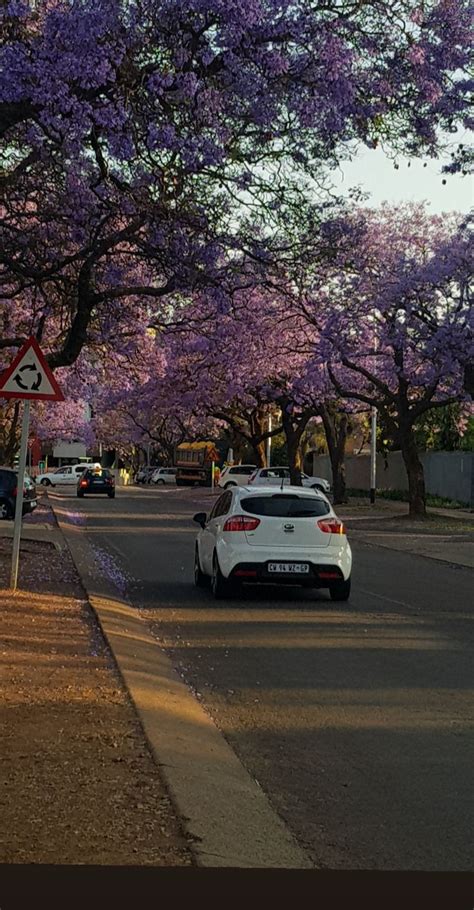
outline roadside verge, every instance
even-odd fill
[[[136,710],[146,736],[189,836],[198,865],[252,868],[313,868],[311,861],[271,806],[265,794],[243,766],[212,720],[179,677],[170,660],[152,636],[139,612],[130,605],[104,575],[95,559],[94,550],[83,527],[76,525],[60,502],[51,495],[50,502],[69,548],[78,573]]]

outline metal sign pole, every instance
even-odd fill
[[[24,480],[28,445],[30,402],[27,398],[24,402],[22,425],[20,452],[17,480],[17,491],[15,513],[11,573],[11,588],[15,591],[17,586],[22,520]]]
[[[214,477],[215,467],[215,463],[213,460],[211,463],[211,489],[213,492],[214,488]]]

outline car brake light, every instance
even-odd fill
[[[13,489],[12,494],[15,498],[17,495],[18,489],[16,485]]]
[[[82,487],[86,487],[88,485],[88,481],[86,480],[81,480],[80,485]]]
[[[228,519],[224,524],[223,531],[227,531],[231,532],[236,531],[240,532],[243,531],[251,531],[256,529],[260,523],[260,519],[247,517],[242,515],[237,515]]]
[[[344,524],[340,520],[331,518],[329,519],[322,519],[317,522],[317,525],[323,533],[340,534],[345,534],[346,532]]]

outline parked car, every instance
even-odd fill
[[[281,485],[283,480],[283,486],[290,485],[290,469],[286,466],[277,466],[269,468],[264,468],[256,469],[248,479],[248,483],[254,485]],[[324,478],[310,476],[301,472],[302,486],[311,488],[322,492],[327,495],[330,491],[331,487],[329,482]]]
[[[70,466],[64,466],[39,475],[35,478],[35,482],[44,486],[69,485],[76,485],[79,478],[85,470],[94,468],[93,464],[82,463]]]
[[[0,467],[0,519],[10,519],[14,518],[16,509],[17,485],[17,471],[7,467]],[[24,482],[23,499],[23,506],[22,511],[23,515],[33,511],[37,505],[37,497],[35,485],[31,478],[25,474]]]
[[[281,490],[279,486],[257,487],[235,487],[224,491],[215,503],[209,517],[203,512],[195,514],[194,519],[201,527],[196,540],[194,573],[196,586],[202,586],[210,579],[214,597],[221,598],[230,595],[244,583],[286,584],[329,589],[331,598],[336,601],[346,601],[350,596],[352,555],[343,523],[339,520],[327,498],[321,492],[294,486]]]
[[[110,470],[100,468],[85,471],[79,480],[77,486],[77,497],[81,498],[87,494],[106,494],[111,498],[115,498],[115,480],[114,476]]]
[[[150,483],[152,476],[156,469],[156,465],[154,466],[144,466],[138,470],[135,476],[135,483],[139,484],[142,483]]]
[[[248,484],[250,476],[255,472],[257,467],[256,465],[242,464],[239,465],[225,466],[221,471],[217,486],[226,489],[232,486],[244,486]]]
[[[151,482],[156,485],[171,484],[176,484],[176,468],[160,467],[156,468],[151,476]]]

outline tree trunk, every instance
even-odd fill
[[[256,464],[258,468],[263,468],[267,466],[266,450],[266,446],[265,441],[261,441],[257,442],[254,436],[251,442]]]
[[[344,413],[338,414],[336,409],[325,405],[321,407],[320,412],[323,422],[330,460],[332,472],[334,504],[341,504],[347,501],[346,492],[345,459],[345,448],[349,425],[348,416]]]
[[[262,408],[256,408],[252,414],[249,423],[250,430],[249,435],[250,442],[255,455],[256,463],[258,468],[263,468],[267,466],[266,443],[266,439],[261,437],[265,435],[268,418],[265,412]]]
[[[400,440],[402,455],[407,473],[409,490],[409,513],[410,517],[426,517],[426,498],[423,466],[419,458],[414,435],[413,428],[410,427],[404,430],[400,429]]]
[[[281,412],[282,410],[282,422],[287,444],[288,458],[288,463],[290,471],[290,481],[291,485],[301,486],[302,482],[301,478],[302,466],[301,439],[309,420],[313,413],[309,411],[305,411],[299,416],[288,414],[286,409],[287,401],[282,401]]]

